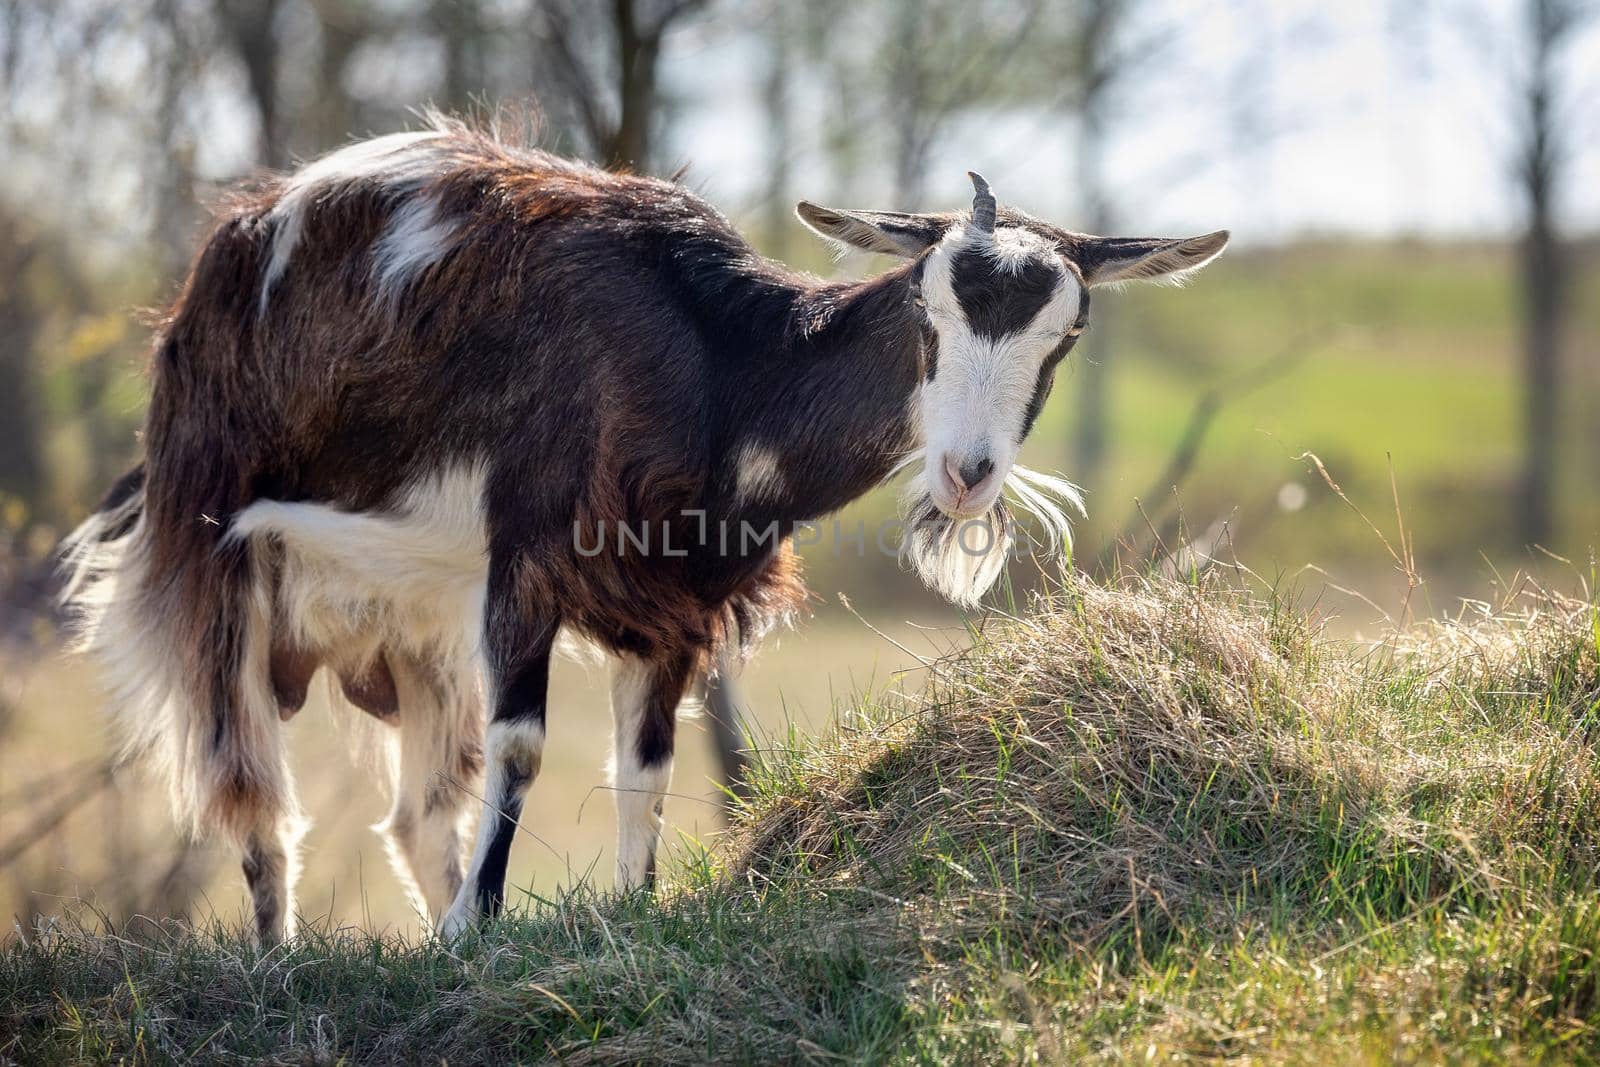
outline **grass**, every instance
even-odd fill
[[[25,933],[0,951],[0,1056],[41,1063],[104,1061],[440,1062],[1105,1061],[1234,1058],[1271,1062],[1600,1061],[1600,710],[1600,615],[1594,605],[1530,590],[1494,614],[1407,630],[1376,646],[1335,642],[1292,605],[1221,586],[1150,581],[1061,588],[1026,616],[989,625],[970,652],[937,663],[921,697],[870,702],[822,737],[792,741],[762,763],[748,811],[715,849],[681,851],[672,883],[658,901],[579,892],[539,901],[457,947],[317,930],[284,952],[261,958],[228,929],[111,931],[81,921]]]

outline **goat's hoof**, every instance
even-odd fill
[[[453,942],[475,928],[479,917],[476,909],[469,904],[459,903],[451,907],[439,924],[438,933],[441,940],[447,942]]]

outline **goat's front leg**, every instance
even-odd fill
[[[650,661],[620,656],[613,667],[611,696],[614,724],[612,775],[618,819],[618,833],[616,887],[622,891],[654,886],[656,849],[661,835],[664,796],[670,784],[677,707],[691,676],[692,658],[686,654],[675,654],[661,660]]]
[[[484,740],[485,778],[484,804],[471,863],[455,899],[439,928],[442,936],[449,939],[465,932],[479,917],[498,915],[502,905],[509,853],[527,791],[539,770],[545,736],[545,716],[550,655],[560,622],[552,617],[530,622],[512,599],[512,591],[491,578],[486,616],[485,650],[489,658],[490,699],[493,712]]]

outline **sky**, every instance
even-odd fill
[[[1523,220],[1512,169],[1514,85],[1522,60],[1517,15],[1529,0],[1229,0],[1131,0],[1137,13],[1124,40],[1160,39],[1116,90],[1107,173],[1120,232],[1136,235],[1178,235],[1230,228],[1239,244],[1276,243],[1308,235],[1496,237],[1517,233]],[[674,116],[668,130],[668,162],[688,164],[691,183],[734,217],[755,215],[769,169],[761,91],[764,72],[763,18],[785,0],[720,1],[711,18],[670,36],[662,65]],[[1085,213],[1074,183],[1074,122],[1070,107],[991,107],[958,119],[941,140],[924,181],[927,210],[960,207],[970,200],[969,168],[985,174],[1001,199],[1068,227],[1082,226]],[[1596,15],[1565,51],[1561,107],[1573,151],[1557,217],[1566,235],[1600,234],[1600,0],[1590,0]],[[887,150],[845,190],[827,160],[823,134],[838,111],[815,76],[796,90],[791,195],[843,207],[892,207]],[[207,63],[190,109],[200,176],[224,183],[253,170],[254,122],[236,63]],[[410,103],[436,82],[440,62],[425,38],[413,36],[366,55],[349,76],[369,99]],[[141,200],[136,171],[97,166],[93,198],[109,221],[127,214],[114,205]],[[46,158],[37,174],[12,165],[5,177],[30,197],[73,203],[87,192],[60,187]],[[144,64],[135,44],[100,57],[113,73],[110,96],[140,97]],[[51,97],[46,78],[8,105],[22,112]],[[147,146],[113,143],[91,131],[92,143],[115,154],[144,152]],[[1047,102],[1069,91],[1041,85],[1027,98]],[[841,32],[840,49],[861,45]]]
[[[1186,0],[1150,0],[1129,36],[1176,26],[1171,44],[1120,92],[1108,172],[1120,219],[1143,234],[1232,229],[1245,244],[1336,232],[1375,235],[1454,237],[1514,233],[1521,222],[1510,162],[1514,76],[1522,61],[1514,19],[1519,0],[1371,0],[1333,5],[1299,0],[1254,0],[1222,5]],[[765,170],[760,58],[745,39],[708,33],[678,39],[668,60],[667,79],[684,106],[671,147],[713,199],[735,210],[757,198]],[[1072,120],[1062,111],[976,113],[957,125],[941,146],[927,184],[930,209],[955,206],[970,194],[964,172],[979,169],[1003,199],[1070,226],[1081,208],[1073,189]],[[1566,52],[1564,111],[1572,124],[1573,169],[1559,208],[1567,233],[1600,231],[1600,21],[1599,16]],[[815,162],[821,114],[798,115],[801,145],[794,183],[798,197],[831,197],[828,172]],[[888,203],[844,203],[843,207],[885,207]]]

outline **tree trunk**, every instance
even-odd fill
[[[194,140],[188,135],[183,122],[184,95],[193,83],[195,59],[175,0],[158,0],[151,10],[151,22],[160,28],[166,47],[159,69],[154,135],[151,139],[149,171],[154,177],[153,233],[163,269],[163,281],[180,278],[189,258],[196,219],[194,181]]]
[[[441,93],[444,105],[454,111],[464,111],[472,104],[472,92],[482,90],[482,36],[477,0],[434,0],[431,12],[431,21],[443,44],[445,60]]]
[[[607,150],[608,162],[642,173],[648,172],[652,161],[652,122],[656,108],[658,64],[663,26],[642,28],[639,23],[635,0],[613,0],[613,16],[618,68],[619,109],[617,125]]]
[[[1566,271],[1546,196],[1529,197],[1533,212],[1521,252],[1522,287],[1524,298],[1524,415],[1526,448],[1519,533],[1523,544],[1547,544],[1555,525],[1554,485],[1557,477],[1558,404],[1561,320]]]
[[[1561,151],[1555,106],[1556,53],[1572,23],[1568,7],[1560,0],[1529,0],[1527,12],[1531,39],[1531,63],[1523,99],[1524,136],[1520,172],[1528,219],[1520,256],[1524,324],[1524,423],[1525,445],[1518,532],[1523,544],[1547,543],[1555,527],[1561,330],[1568,273],[1558,238],[1554,216]]]
[[[792,48],[788,40],[791,28],[784,14],[785,9],[780,5],[773,10],[767,40],[769,70],[763,84],[762,98],[767,122],[767,151],[768,169],[764,193],[764,235],[767,253],[781,260],[787,258],[794,225],[790,192],[793,144],[793,127],[790,105]]]
[[[1104,171],[1108,120],[1108,93],[1114,73],[1104,66],[1118,10],[1118,0],[1091,0],[1084,13],[1076,59],[1076,76],[1080,79],[1079,114],[1076,167],[1085,227],[1090,233],[1109,234],[1115,228]],[[1094,324],[1077,370],[1076,418],[1073,430],[1072,478],[1092,491],[1102,486],[1108,454],[1108,411],[1110,403],[1110,387],[1112,322],[1105,301],[1094,308]]]
[[[748,739],[745,731],[741,688],[734,677],[728,660],[725,655],[718,665],[715,675],[705,678],[704,689],[705,714],[710,723],[717,754],[721,781],[733,795],[731,800],[748,796],[745,778],[748,767]]]
[[[219,8],[222,25],[245,70],[250,96],[258,116],[258,160],[262,165],[276,169],[284,167],[288,161],[278,114],[277,90],[278,86],[279,48],[274,26],[282,0],[223,0]]]
[[[894,51],[893,90],[890,99],[894,144],[892,204],[897,210],[915,211],[921,209],[930,143],[926,128],[943,102],[933,100],[924,60],[925,15],[918,0],[900,0],[895,9],[894,39],[900,44]]]
[[[342,80],[349,60],[370,29],[363,8],[343,0],[317,0],[313,5],[318,21],[320,44],[317,72],[317,93],[309,108],[309,128],[318,151],[345,143],[358,132],[354,103]]]
[[[21,501],[28,510],[23,523],[31,522],[43,488],[44,466],[40,448],[40,422],[35,404],[38,396],[33,370],[34,344],[40,322],[30,297],[26,276],[34,257],[34,248],[15,223],[0,218],[0,504],[13,499]]]
[[[1101,300],[1093,308],[1093,327],[1088,336],[1077,369],[1076,417],[1073,429],[1072,477],[1081,485],[1091,490],[1101,489],[1108,455],[1108,411],[1110,403],[1110,360],[1115,329],[1109,301]],[[1079,139],[1079,186],[1085,209],[1084,226],[1089,232],[1106,235],[1114,229],[1109,206],[1103,193],[1100,158],[1104,142],[1098,116],[1087,108],[1081,118],[1085,129]]]

